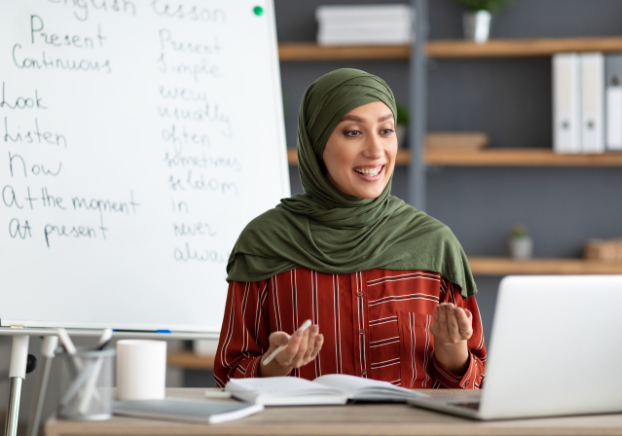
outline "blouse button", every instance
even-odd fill
[[[366,369],[362,369],[361,372],[362,375],[366,375]]]
[[[360,335],[364,335],[365,331],[364,329],[359,329],[359,333]]]
[[[364,296],[363,295],[363,292],[359,292],[361,291],[357,292],[357,296],[360,297]]]

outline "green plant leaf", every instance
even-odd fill
[[[507,7],[511,4],[511,0],[456,0],[462,4],[470,11],[476,12],[477,11],[487,11],[491,13],[496,13]]]

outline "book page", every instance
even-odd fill
[[[331,374],[316,378],[313,382],[321,385],[335,388],[347,394],[350,399],[360,393],[364,393],[369,395],[405,397],[406,396],[416,396],[423,395],[409,389],[393,385],[387,382],[369,379],[350,375],[338,374]]]
[[[315,394],[319,393],[328,394],[333,394],[343,395],[338,389],[329,385],[319,385],[305,379],[294,377],[267,377],[264,378],[231,379],[226,385],[225,390],[232,393],[241,392],[251,392],[262,395],[270,395]]]

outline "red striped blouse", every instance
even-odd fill
[[[316,359],[303,367],[292,370],[292,375],[312,380],[324,374],[340,373],[372,378],[411,388],[480,388],[485,371],[486,352],[479,310],[474,297],[463,299],[459,288],[436,273],[421,271],[401,271],[376,269],[349,274],[323,274],[300,267],[265,280],[249,283],[230,281],[224,318],[214,368],[216,382],[222,388],[231,377],[258,377],[258,368],[263,354],[269,347],[269,334],[274,331],[283,331],[292,334],[305,319],[312,319],[324,336],[324,344]],[[473,315],[473,336],[467,341],[470,357],[469,367],[463,375],[456,375],[447,370],[434,356],[434,339],[430,331],[434,310],[440,302],[452,302],[458,306],[469,309]]]

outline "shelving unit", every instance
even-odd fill
[[[425,137],[426,113],[425,103],[427,75],[426,68],[427,58],[499,58],[551,56],[561,52],[622,52],[622,37],[526,39],[495,39],[483,44],[462,40],[427,40],[427,0],[412,0],[412,5],[417,9],[414,40],[422,42],[425,49],[417,53],[416,46],[402,45],[378,46],[320,46],[312,42],[279,44],[279,54],[281,62],[298,61],[378,60],[408,60],[410,73],[410,111],[415,115],[414,126],[410,127],[409,136],[414,139],[412,150],[399,150],[395,165],[409,165],[409,190],[419,189],[419,193],[409,194],[409,202],[420,208],[425,206],[425,175],[427,166],[480,166],[571,167],[622,167],[622,153],[587,154],[569,155],[553,153],[552,149],[516,148],[490,148],[479,151],[437,150],[425,150],[422,145]],[[516,261],[506,258],[471,257],[470,262],[473,273],[481,275],[530,274],[622,274],[622,263],[595,262],[578,259],[534,259],[527,261]],[[298,165],[296,149],[287,151],[290,165]]]

